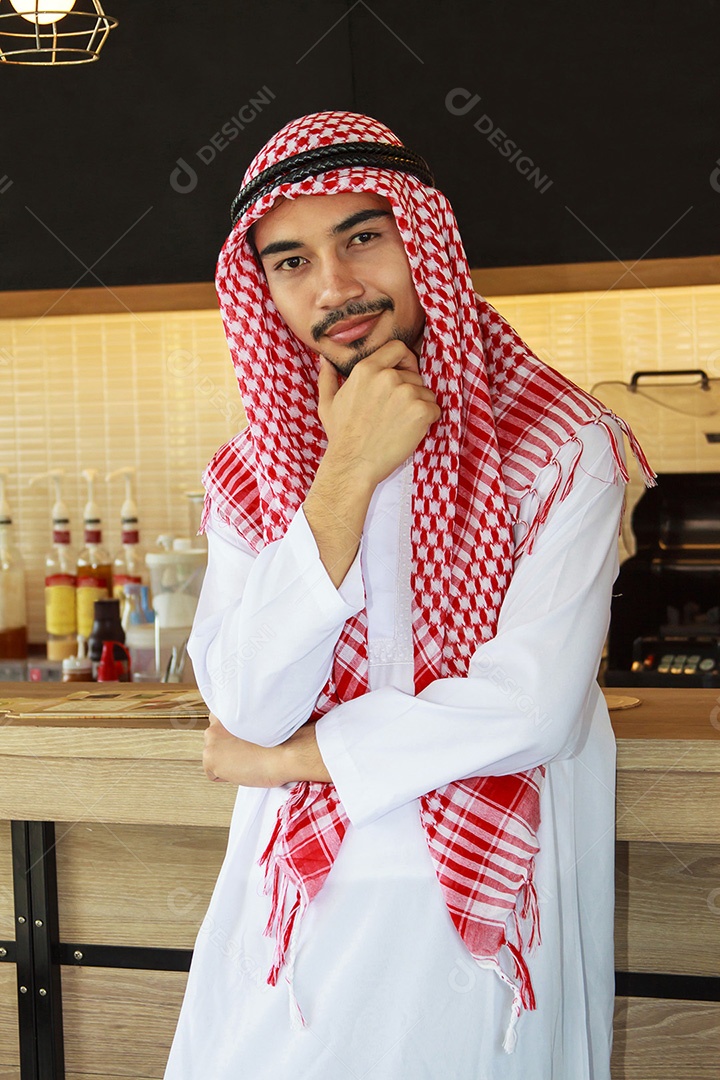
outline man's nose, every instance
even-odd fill
[[[319,268],[318,289],[318,307],[335,309],[340,307],[349,300],[358,298],[364,293],[364,286],[356,277],[351,266],[337,257],[331,257],[322,261]]]

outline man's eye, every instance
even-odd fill
[[[353,243],[357,241],[361,245],[367,244],[372,239],[379,235],[379,234],[370,231],[366,231],[355,235],[352,239]]]
[[[279,263],[276,269],[281,270],[285,269],[289,270],[293,270],[299,267],[305,260],[299,256],[294,256],[286,259]]]

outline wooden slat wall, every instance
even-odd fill
[[[80,823],[62,836],[62,826],[57,827],[60,838],[57,848],[61,938],[62,942],[191,949],[210,899],[225,851],[228,830],[211,828],[182,828],[167,826],[100,825]]]
[[[126,1077],[132,1080],[154,1080],[162,1077],[177,1020],[187,979],[185,973],[98,969],[65,969],[62,975],[64,1022],[65,1058],[68,1076],[81,1076],[86,1080],[98,1075],[105,1080],[116,1077]]]
[[[13,1071],[19,1064],[19,1056],[17,1008],[16,969],[14,964],[2,963],[0,967],[0,1079],[16,1075]]]
[[[720,1004],[715,1003],[629,998],[617,1000],[615,1014],[615,1032],[612,1065],[612,1080],[717,1080],[720,1060]]]
[[[713,845],[634,843],[618,843],[616,861],[616,914],[615,927],[616,969],[621,971],[700,975],[717,977],[720,973],[720,847]]]
[[[11,829],[9,821],[0,819],[0,939],[14,939],[15,935],[14,922],[14,906],[12,874]]]

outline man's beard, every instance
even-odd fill
[[[342,310],[339,309],[329,313],[322,321],[313,326],[311,332],[315,341],[320,341],[327,332],[339,322],[356,316],[381,314],[386,311],[394,312],[394,304],[391,298],[386,296],[370,302],[349,301]],[[352,350],[354,355],[347,361],[339,363],[321,350],[321,355],[330,362],[341,375],[346,379],[358,362],[370,355],[378,346],[371,349],[365,347],[367,335],[343,346]],[[403,332],[400,340],[406,340]]]
[[[352,349],[354,354],[350,359],[340,362],[323,352],[320,354],[329,361],[339,374],[346,379],[358,363],[366,358],[388,342],[382,342],[372,347],[366,347],[367,337],[363,337],[343,347]],[[395,327],[389,340],[400,340],[410,349],[417,340],[418,336],[417,331],[411,328]]]

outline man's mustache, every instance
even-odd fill
[[[349,318],[367,314],[377,314],[384,311],[394,311],[394,304],[390,297],[384,297],[377,300],[369,302],[350,301],[343,310],[337,310],[329,313],[321,322],[314,325],[311,329],[311,335],[316,342],[330,330],[333,326],[342,321]]]

